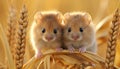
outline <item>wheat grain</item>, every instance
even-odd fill
[[[14,58],[14,50],[15,38],[15,34],[16,22],[17,18],[16,17],[16,11],[13,6],[10,7],[9,16],[8,22],[7,33],[7,37],[9,44],[11,52]]]
[[[114,15],[111,28],[110,31],[109,35],[110,33],[110,38],[108,40],[108,44],[106,56],[106,69],[114,69],[114,62],[116,50],[115,47],[116,49],[116,43],[118,32],[120,21],[120,16],[119,9],[117,9]]]
[[[19,25],[18,26],[16,38],[17,39],[16,46],[15,60],[16,66],[17,69],[21,69],[23,65],[24,57],[25,52],[26,38],[26,31],[28,22],[27,21],[27,10],[25,6],[26,5],[24,5],[21,11],[20,19],[18,23]]]

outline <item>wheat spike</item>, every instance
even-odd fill
[[[21,11],[20,16],[20,20],[18,22],[19,26],[18,24],[17,35],[17,36],[16,40],[17,38],[16,47],[15,59],[16,67],[17,69],[21,69],[23,65],[24,57],[25,52],[26,38],[26,31],[28,22],[27,19],[27,10],[25,6],[26,5],[24,5]]]
[[[108,40],[108,44],[106,56],[106,69],[115,69],[114,66],[114,62],[116,50],[115,47],[116,49],[116,43],[118,32],[120,21],[120,16],[119,9],[117,9],[113,17],[112,26],[109,33],[110,37]]]
[[[104,63],[104,59],[103,59],[95,54],[93,54],[89,52],[84,53],[80,53],[77,51],[73,53],[71,53],[67,50],[65,50],[61,52],[54,52],[54,50],[47,50],[46,55],[44,52],[44,55],[39,59],[35,59],[37,58],[33,57],[26,63],[24,65],[22,69],[38,69],[36,68],[40,69],[44,69],[46,68],[50,69],[48,68],[53,69],[57,69],[55,68],[60,69],[87,69],[92,68],[92,66],[88,67],[87,68],[86,62],[90,63],[88,62],[92,63],[91,62],[95,64],[95,69],[105,69]],[[47,60],[49,59],[50,61]],[[85,61],[85,64],[82,63],[84,63]]]
[[[8,26],[7,29],[7,36],[10,48],[12,54],[14,57],[14,50],[15,38],[15,34],[16,22],[16,18],[17,20],[16,15],[16,11],[13,6],[11,6],[9,12]]]

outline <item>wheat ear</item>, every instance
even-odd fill
[[[112,25],[109,33],[110,36],[108,40],[108,44],[106,56],[106,64],[105,62],[106,66],[106,69],[116,69],[114,68],[114,64],[116,49],[115,50],[116,47],[116,42],[118,34],[118,32],[120,21],[120,16],[119,9],[117,9],[113,17]]]
[[[12,7],[14,6],[11,6],[9,12],[8,24],[7,29],[7,37],[9,44],[12,55],[14,56],[14,50],[15,38],[15,34],[16,22],[17,18],[16,17],[16,10]]]
[[[28,22],[27,19],[27,10],[25,6],[26,5],[24,5],[21,11],[20,16],[20,20],[18,22],[19,25],[18,26],[16,37],[17,36],[16,40],[17,38],[16,47],[15,59],[16,67],[17,69],[21,69],[23,65],[24,57],[25,52],[26,38],[26,31]]]

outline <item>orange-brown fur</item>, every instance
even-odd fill
[[[72,48],[78,49],[83,46],[85,46],[87,49],[87,51],[96,52],[96,47],[97,49],[96,44],[95,33],[93,25],[92,20],[89,14],[84,12],[73,12],[69,13],[66,13],[64,16],[64,25],[65,23],[64,30],[63,40],[65,40],[63,42],[65,47],[70,48],[68,47],[72,45],[74,47]],[[80,37],[77,41],[72,40],[71,35],[74,34],[75,33],[79,34],[79,38]],[[70,27],[71,28],[71,32],[68,32],[68,28]],[[83,32],[79,32],[81,31],[78,29],[82,28],[83,30]]]
[[[36,54],[42,51],[41,50],[41,49],[48,48],[55,48],[53,49],[61,47],[61,40],[62,30],[61,25],[62,21],[62,17],[61,13],[55,11],[53,12],[47,11],[49,12],[38,12],[35,16],[34,21],[31,27],[31,34],[30,38],[31,36],[32,45],[36,53]],[[54,40],[48,41],[46,41],[45,38],[47,35],[52,35],[53,39]],[[45,29],[45,33],[42,33],[42,29],[44,28]],[[57,34],[54,33],[54,29],[57,29]]]

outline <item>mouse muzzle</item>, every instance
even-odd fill
[[[79,39],[79,35],[74,33],[74,34],[71,35],[72,39],[74,40],[78,40]]]
[[[45,35],[43,38],[44,41],[49,42],[56,40],[55,39],[55,37],[54,36],[49,34],[50,35]]]
[[[49,41],[51,41],[53,38],[53,36],[46,36],[45,39]]]

